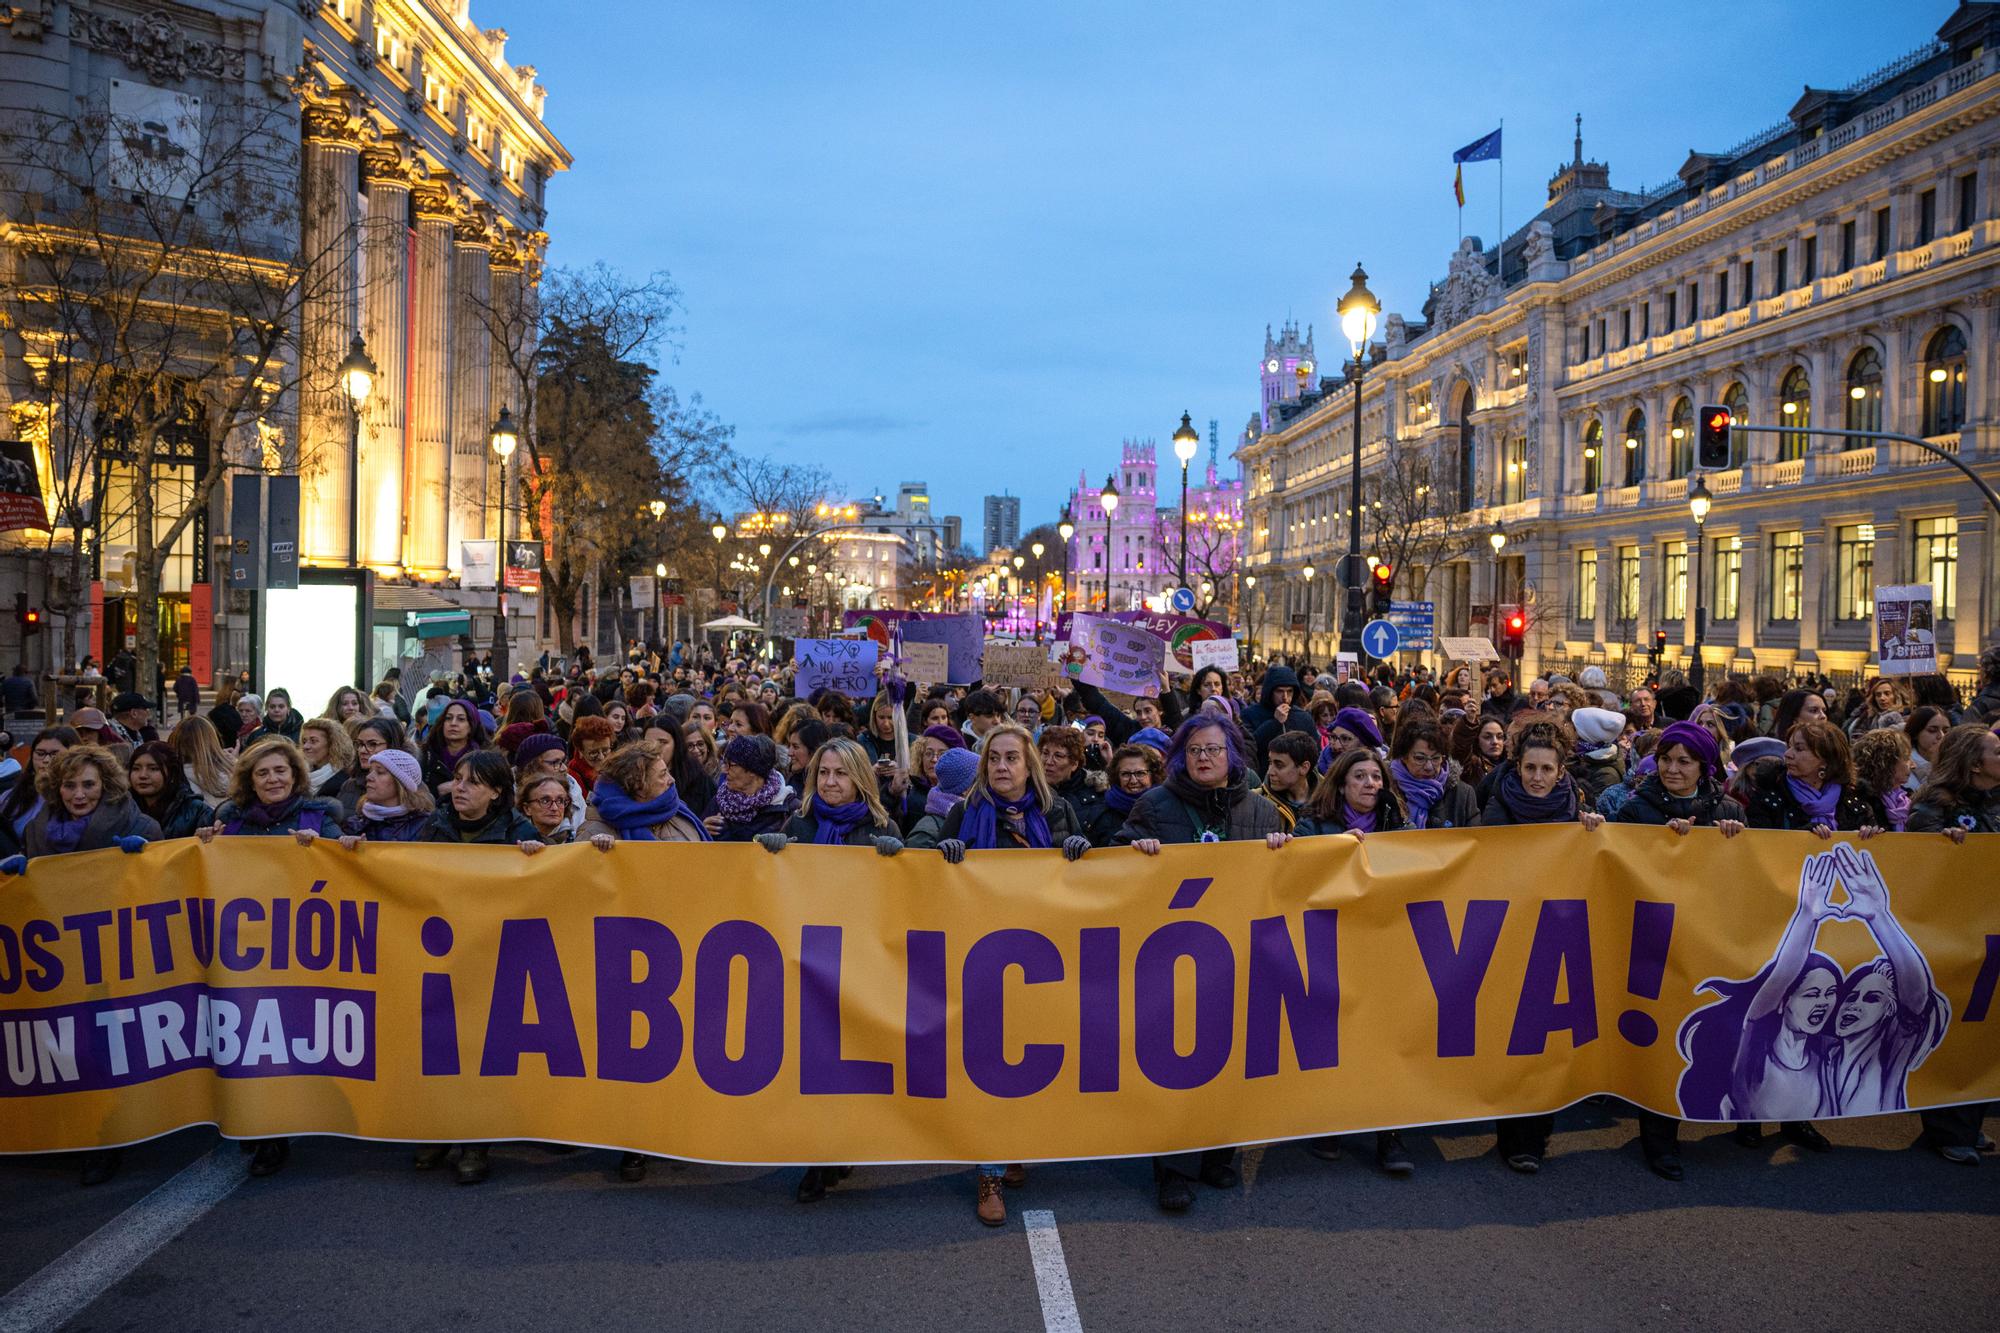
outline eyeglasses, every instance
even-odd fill
[[[1433,753],[1427,753],[1421,754],[1413,752],[1405,756],[1404,760],[1405,766],[1413,770],[1422,769],[1434,769],[1441,766],[1445,762],[1444,756]]]
[[[531,799],[528,803],[532,806],[544,808],[555,808],[567,811],[570,806],[570,800],[565,796],[550,795]]]
[[[1190,745],[1185,748],[1185,753],[1189,758],[1202,759],[1221,757],[1227,753],[1228,748],[1226,744],[1211,744],[1207,745]]]

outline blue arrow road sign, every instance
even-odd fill
[[[1378,619],[1367,623],[1362,632],[1362,644],[1370,655],[1377,658],[1386,658],[1397,652],[1401,640],[1397,627],[1386,620]]]
[[[1171,597],[1171,604],[1176,611],[1185,614],[1192,611],[1195,605],[1195,596],[1191,589],[1180,587],[1174,590]]]

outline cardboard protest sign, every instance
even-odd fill
[[[903,673],[907,679],[926,684],[945,683],[948,675],[949,649],[944,643],[906,642],[902,646],[900,657]]]
[[[798,667],[795,689],[799,697],[808,697],[821,689],[831,689],[852,698],[872,698],[876,690],[875,670],[879,649],[872,640],[864,638],[800,639],[795,642],[794,660]]]
[[[1078,614],[1072,619],[1070,644],[1062,663],[1065,673],[1088,684],[1141,697],[1157,697],[1166,659],[1166,643],[1160,637],[1145,630],[1097,616]]]
[[[1875,613],[1881,674],[1885,676],[1931,674],[1937,673],[1933,587],[1929,584],[1878,586],[1875,590]]]
[[[1190,641],[1189,646],[1193,667],[1197,670],[1205,666],[1213,665],[1225,671],[1235,671],[1239,669],[1239,653],[1237,640],[1230,638],[1206,640],[1200,639]]]
[[[983,683],[988,689],[1017,688],[1030,689],[1047,688],[1057,681],[1061,674],[1043,647],[1031,644],[1013,644],[987,643],[984,650]]]

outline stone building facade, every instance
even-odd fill
[[[372,567],[382,585],[408,584],[414,604],[493,603],[493,593],[459,592],[461,542],[490,537],[499,502],[490,433],[501,406],[519,406],[508,369],[519,348],[498,345],[488,313],[530,304],[546,236],[546,182],[571,159],[543,122],[545,95],[532,66],[509,63],[504,31],[479,26],[467,0],[69,0],[0,6],[0,115],[12,132],[109,104],[116,118],[121,96],[188,108],[195,135],[247,121],[270,127],[274,144],[253,161],[275,195],[292,197],[290,238],[257,261],[307,264],[291,347],[298,363],[271,377],[289,386],[230,450],[232,462],[301,478],[299,559],[304,566]],[[229,488],[222,485],[175,545],[156,609],[136,607],[119,576],[116,477],[108,473],[96,511],[89,625],[77,648],[105,661],[117,650],[133,616],[158,614],[165,670],[194,664],[198,675],[246,664],[249,624],[221,587],[220,551],[229,539]],[[18,326],[0,335],[0,393],[18,431],[48,371],[47,338]],[[357,331],[377,371],[356,432],[335,372]],[[184,484],[167,468],[159,500],[163,515],[208,463],[197,461]],[[12,273],[19,232],[2,232],[0,259]],[[515,637],[532,643],[537,626],[524,618]],[[58,543],[75,536],[58,522]]]
[[[1676,180],[1652,191],[1620,192],[1578,143],[1551,181],[1546,208],[1494,254],[1468,238],[1418,321],[1388,314],[1362,389],[1364,548],[1387,477],[1418,459],[1437,502],[1438,559],[1419,574],[1399,570],[1397,595],[1434,600],[1440,633],[1490,633],[1499,608],[1522,607],[1529,619],[1524,667],[1634,660],[1664,630],[1668,663],[1686,663],[1698,602],[1710,611],[1703,658],[1711,669],[1860,674],[1871,664],[1873,586],[1931,582],[1938,595],[1940,656],[1962,680],[2000,629],[1993,509],[1960,473],[1913,446],[1808,435],[1814,425],[1921,437],[2000,484],[2000,4],[1961,4],[1929,43],[1849,88],[1806,90],[1784,122],[1723,153],[1691,153]],[[1334,578],[1302,579],[1305,564],[1333,573],[1347,546],[1354,389],[1326,378],[1310,393],[1250,422],[1238,450],[1247,480],[1248,560],[1280,632],[1272,648],[1299,650],[1298,613],[1324,646],[1338,629],[1341,594]],[[1705,403],[1729,404],[1740,422],[1793,429],[1782,434],[1738,433],[1731,466],[1703,474],[1715,505],[1699,535],[1686,502],[1695,459],[1695,411]],[[1497,555],[1486,538],[1497,529],[1509,538]]]

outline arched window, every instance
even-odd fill
[[[1624,454],[1624,486],[1639,485],[1645,479],[1646,421],[1643,411],[1635,408],[1629,414],[1626,420],[1624,434],[1621,441]]]
[[[1462,512],[1472,509],[1476,504],[1476,453],[1475,430],[1470,418],[1474,405],[1473,395],[1468,389],[1462,396],[1458,411],[1459,424],[1456,451],[1456,485],[1457,509]]]
[[[1924,358],[1922,390],[1923,395],[1922,434],[1928,439],[1957,433],[1963,427],[1965,412],[1966,344],[1962,333],[1954,326],[1947,326],[1932,337],[1927,346]]]
[[[1729,411],[1733,421],[1745,422],[1749,421],[1749,401],[1746,389],[1739,381],[1727,387],[1721,402]],[[1730,468],[1740,468],[1746,460],[1748,435],[1742,432],[1732,432],[1729,464]]]
[[[1670,469],[1669,476],[1676,479],[1686,477],[1692,471],[1696,443],[1693,407],[1689,399],[1683,395],[1675,401],[1670,414]]]
[[[1780,425],[1787,428],[1778,435],[1778,461],[1785,461],[1804,458],[1808,450],[1808,436],[1805,429],[1811,426],[1811,391],[1808,375],[1803,367],[1795,366],[1786,372],[1781,382],[1779,395]]]
[[[1882,425],[1883,413],[1882,398],[1883,372],[1880,357],[1873,348],[1864,348],[1851,359],[1847,372],[1847,399],[1845,411],[1845,429],[1862,431],[1879,431]],[[1866,441],[1851,439],[1845,443],[1848,448],[1868,447]]]
[[[1587,494],[1595,493],[1600,487],[1604,473],[1603,444],[1603,434],[1600,422],[1594,419],[1585,426],[1583,434],[1583,450],[1582,493]]]

